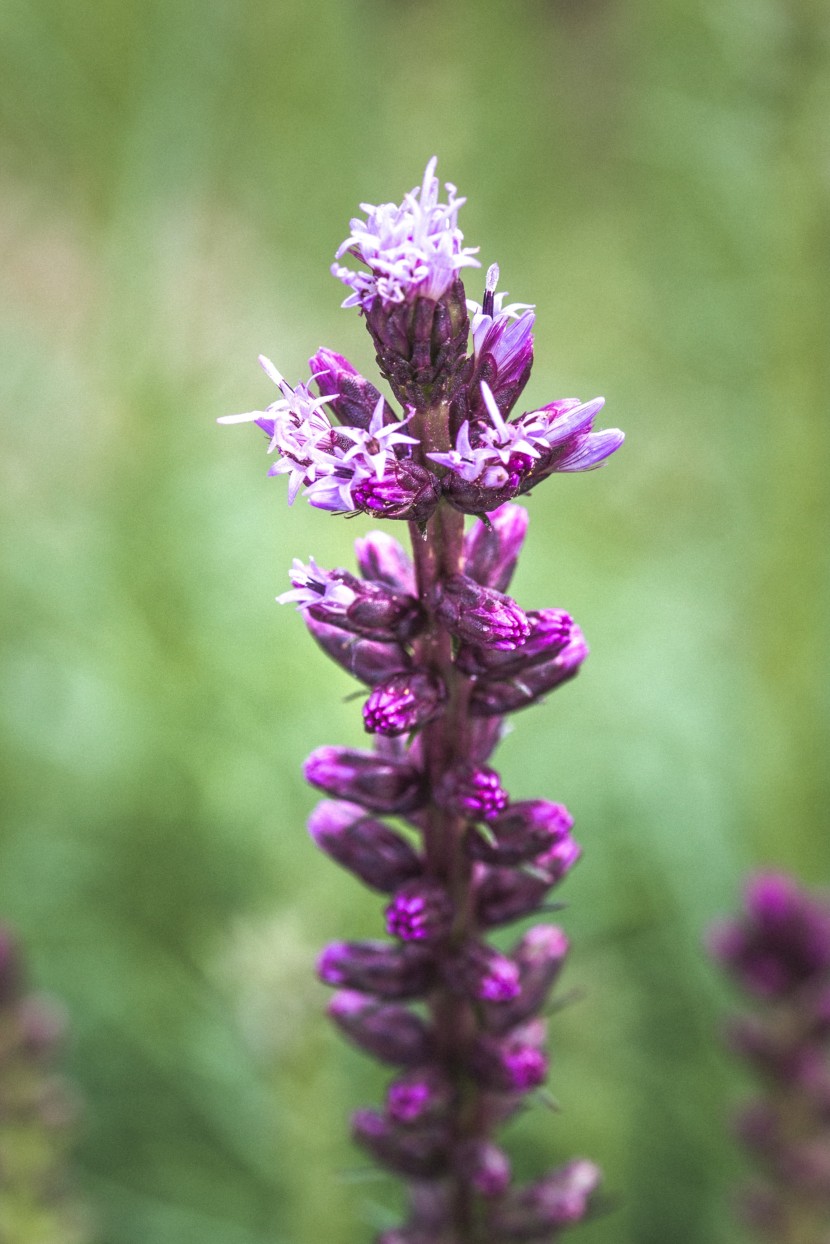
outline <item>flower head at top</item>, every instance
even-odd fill
[[[351,233],[338,249],[336,259],[348,254],[366,264],[369,272],[356,272],[337,263],[332,265],[332,273],[352,290],[342,305],[369,308],[378,297],[385,304],[396,304],[422,297],[436,302],[445,294],[461,267],[480,265],[474,257],[477,248],[463,247],[463,235],[457,224],[458,211],[466,199],[457,197],[456,186],[446,182],[447,203],[439,203],[439,183],[435,173],[437,160],[434,156],[427,165],[422,184],[405,195],[402,204],[360,204],[367,219],[354,218],[351,222]]]

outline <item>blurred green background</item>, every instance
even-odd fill
[[[529,1174],[578,1152],[602,1163],[616,1211],[581,1231],[583,1244],[722,1244],[739,1238],[728,1217],[728,1188],[741,1169],[724,1126],[738,1084],[713,1035],[729,999],[699,952],[711,916],[733,905],[742,873],[760,863],[789,867],[807,881],[829,880],[827,679],[829,27],[825,5],[809,0],[457,0],[164,0],[6,0],[0,5],[2,457],[2,842],[0,912],[26,937],[34,982],[65,1000],[72,1024],[67,1066],[85,1103],[76,1171],[104,1244],[354,1244],[396,1217],[393,1183],[371,1179],[346,1137],[347,1110],[379,1097],[383,1075],[329,1033],[311,965],[325,938],[377,934],[380,905],[313,850],[302,825],[313,798],[298,773],[304,754],[322,742],[361,742],[349,680],[324,661],[292,610],[274,606],[293,555],[349,565],[351,539],[369,527],[285,503],[285,483],[267,479],[262,442],[247,429],[217,428],[215,417],[273,400],[255,357],[262,350],[294,381],[318,344],[338,349],[371,375],[371,343],[327,268],[359,202],[401,198],[436,152],[439,173],[470,196],[461,223],[513,298],[538,304],[537,360],[526,403],[605,392],[608,424],[627,430],[626,447],[599,474],[553,480],[529,500],[532,532],[514,592],[525,606],[564,605],[580,620],[593,650],[583,675],[544,706],[518,716],[499,763],[514,796],[548,795],[570,804],[586,857],[563,891],[575,949],[565,983],[585,996],[553,1023],[553,1088],[563,1112],[536,1111],[507,1133],[520,1170]]]

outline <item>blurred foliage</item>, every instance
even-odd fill
[[[545,705],[518,716],[499,763],[514,795],[561,798],[573,809],[587,857],[565,891],[575,952],[566,983],[584,996],[555,1019],[553,1088],[563,1113],[534,1112],[511,1129],[520,1168],[532,1172],[577,1152],[602,1162],[616,1212],[581,1231],[584,1244],[727,1244],[729,1187],[737,1169],[726,1127],[733,1072],[714,1041],[723,998],[700,952],[701,932],[754,862],[788,867],[809,882],[830,878],[825,653],[828,580],[828,21],[818,0],[517,0],[323,0],[313,8],[296,0],[6,0],[0,8],[0,238],[6,287],[0,310],[4,444],[0,460],[3,796],[0,910],[25,936],[39,984],[66,999],[74,1034],[68,1067],[86,1104],[77,1168],[107,1244],[352,1244],[389,1219],[397,1194],[386,1181],[367,1182],[345,1135],[347,1110],[379,1095],[380,1075],[326,1030],[312,959],[326,937],[377,932],[379,907],[312,850],[302,825],[313,798],[298,776],[303,755],[318,743],[360,740],[351,685],[312,648],[296,615],[272,604],[294,554],[348,565],[350,540],[364,528],[286,504],[256,437],[213,425],[215,416],[272,400],[254,359],[263,350],[294,380],[321,342],[371,369],[371,346],[327,270],[359,201],[395,198],[418,181],[428,156],[469,196],[462,224],[514,298],[538,304],[537,363],[527,401],[604,390],[628,445],[601,473],[553,481],[531,498],[532,531],[515,592],[525,606],[566,605],[582,623],[594,651],[584,674]]]

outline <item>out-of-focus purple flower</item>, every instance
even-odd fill
[[[370,817],[361,806],[343,801],[326,800],[318,804],[309,817],[308,825],[309,833],[318,847],[372,888],[384,893],[390,893],[410,879],[419,876],[422,870],[422,862],[418,854],[402,836],[383,823]]]
[[[384,1000],[397,1001],[420,997],[427,989],[434,975],[434,962],[428,950],[420,946],[374,941],[346,942],[332,942],[322,953],[318,961],[318,974],[323,983],[354,991],[370,993]]]
[[[367,732],[392,737],[407,734],[439,716],[446,699],[446,690],[443,683],[437,676],[430,673],[416,671],[396,674],[375,686],[363,709],[364,725]]]
[[[430,943],[445,938],[449,933],[453,923],[454,909],[446,890],[441,884],[427,879],[418,878],[409,881],[400,886],[386,909],[386,930],[392,935],[406,942]]]
[[[431,596],[430,604],[436,615],[455,636],[463,641],[479,646],[505,650],[511,650],[519,646],[528,636],[530,629],[527,617],[513,599],[492,589],[484,588],[465,575],[455,574],[439,583]]]
[[[506,1152],[492,1142],[478,1139],[469,1139],[456,1147],[453,1157],[455,1169],[467,1183],[483,1196],[487,1198],[500,1197],[509,1186],[511,1175],[511,1167]]]
[[[481,865],[476,890],[478,918],[483,927],[499,927],[537,912],[550,890],[564,878],[580,857],[581,849],[572,837],[566,837],[534,861],[527,871],[508,867]]]
[[[364,993],[348,990],[340,990],[331,999],[327,1013],[355,1045],[376,1059],[394,1066],[415,1066],[427,1062],[433,1053],[432,1039],[428,1025],[420,1016],[400,1005],[380,1003]]]
[[[401,303],[419,297],[437,301],[444,295],[460,270],[467,266],[480,266],[474,256],[478,248],[463,247],[463,235],[457,224],[458,211],[466,200],[457,197],[456,187],[446,182],[447,203],[439,203],[440,186],[435,175],[437,160],[434,156],[427,165],[422,184],[405,196],[401,204],[360,205],[367,219],[353,218],[349,236],[337,250],[336,259],[348,254],[365,264],[369,272],[355,272],[337,263],[332,265],[332,273],[352,290],[342,305],[370,308],[377,298],[388,304]]]
[[[746,892],[746,916],[737,921],[726,921],[715,927],[710,934],[710,949],[745,988],[760,997],[780,997],[812,980],[819,979],[830,972],[830,909],[799,888],[792,878],[781,874],[761,874],[750,879]]]
[[[333,798],[361,804],[371,811],[390,814],[408,812],[423,806],[426,796],[423,773],[413,765],[398,759],[346,748],[324,746],[315,750],[307,760],[304,769],[306,781]]]
[[[489,1005],[485,1007],[486,1024],[489,1031],[498,1034],[503,1034],[530,1019],[540,1012],[563,967],[569,946],[568,940],[562,928],[550,925],[536,925],[529,929],[511,952],[511,958],[519,969],[520,991],[516,998],[505,1005]]]
[[[476,1040],[471,1062],[474,1073],[481,1084],[496,1091],[510,1093],[525,1093],[540,1086],[546,1078],[548,1067],[548,1059],[544,1049],[546,1026],[542,1019],[534,1019],[514,1029],[503,1037],[483,1035]]]

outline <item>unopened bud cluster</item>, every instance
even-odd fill
[[[310,359],[311,380],[292,387],[268,360],[260,360],[281,393],[271,407],[224,420],[254,422],[268,434],[273,474],[288,474],[290,502],[302,487],[310,504],[333,512],[409,521],[412,555],[383,530],[356,540],[357,573],[295,562],[282,601],[296,604],[316,644],[367,689],[362,718],[372,748],[320,747],[307,760],[304,776],[327,797],[310,815],[310,836],[331,858],[385,898],[383,937],[329,944],[319,959],[319,978],[335,988],[329,1015],[352,1043],[395,1071],[382,1108],[358,1110],[352,1128],[356,1142],[410,1185],[408,1224],[381,1236],[382,1244],[500,1244],[549,1241],[586,1216],[600,1174],[591,1161],[577,1159],[526,1186],[517,1186],[494,1134],[548,1075],[544,1010],[567,954],[567,937],[556,925],[532,924],[504,952],[488,941],[491,932],[538,914],[580,855],[566,807],[541,799],[513,801],[490,761],[508,714],[533,705],[576,674],[588,652],[581,630],[562,608],[526,611],[507,593],[527,530],[527,512],[511,501],[554,474],[595,468],[622,443],[621,432],[592,430],[603,400],[560,399],[514,417],[533,362],[533,309],[523,303],[504,306],[495,265],[488,271],[482,304],[468,303],[460,272],[479,265],[457,226],[461,200],[449,183],[444,204],[431,160],[422,185],[397,204],[365,205],[337,256],[357,259],[367,271],[334,264],[333,272],[352,290],[345,303],[364,315],[380,369],[401,411],[343,357],[323,348]]]
[[[830,895],[813,895],[784,874],[761,874],[751,879],[746,889],[744,913],[736,919],[723,921],[710,932],[710,950],[753,1003],[753,1010],[732,1021],[727,1029],[727,1042],[760,1082],[760,1094],[743,1110],[737,1122],[738,1137],[762,1172],[762,1178],[744,1191],[739,1204],[742,1217],[762,1238],[786,1244],[825,1244],[830,1238]]]

